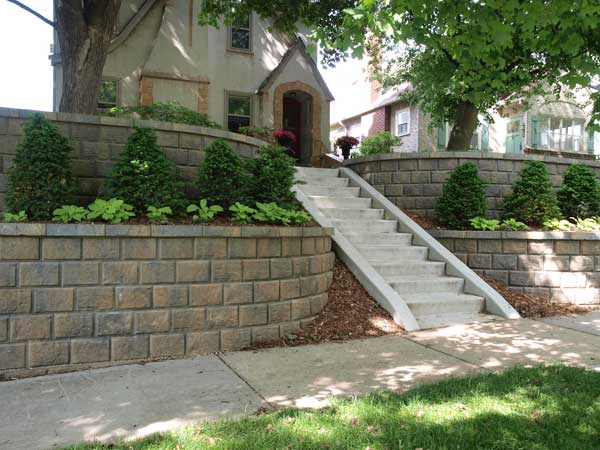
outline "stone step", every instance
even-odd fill
[[[420,276],[425,275],[441,276],[445,274],[445,263],[441,262],[409,260],[402,260],[404,261],[380,262],[372,262],[371,265],[377,272],[385,278],[388,277],[401,276],[416,275]]]
[[[422,316],[417,319],[421,329],[428,329],[476,323],[481,323],[501,319],[497,316],[488,314],[458,313],[454,314],[437,315],[437,314]]]
[[[360,192],[360,187],[337,187],[314,185],[298,185],[299,189],[303,192],[308,196],[318,196],[341,197],[358,197]]]
[[[384,213],[384,209],[379,209],[341,208],[321,208],[321,212],[326,216],[336,219],[356,219],[360,220],[371,219],[383,219]]]
[[[369,261],[384,260],[389,261],[409,259],[414,260],[422,260],[427,258],[428,254],[428,248],[419,246],[380,245],[371,245],[357,244],[356,247],[362,255],[366,257]]]
[[[313,185],[328,186],[347,187],[349,183],[349,179],[345,178],[323,177],[301,176],[296,175],[296,180],[300,181],[299,185]]]
[[[380,245],[384,244],[389,245],[398,245],[407,246],[412,244],[412,234],[408,233],[398,233],[374,234],[355,232],[343,234],[355,245],[366,246]]]
[[[339,177],[339,169],[327,168],[300,167],[296,167],[296,172],[298,175],[302,175],[314,177]]]
[[[353,197],[334,197],[326,196],[310,195],[309,198],[318,208],[369,208],[371,205],[371,199],[367,198]]]
[[[387,233],[392,234],[397,231],[397,220],[347,220],[335,219],[331,221],[333,225],[343,233],[348,232],[364,232],[368,229],[368,233],[378,234],[383,234]]]
[[[460,278],[445,276],[416,276],[403,276],[383,277],[392,288],[401,295],[423,293],[441,292],[452,293],[461,293],[464,285],[464,280]]]
[[[485,302],[483,298],[478,296],[466,294],[438,293],[423,293],[419,294],[413,294],[403,295],[403,298],[409,306],[412,312],[417,319],[422,316],[433,315],[472,314],[477,314],[483,311],[485,306]]]

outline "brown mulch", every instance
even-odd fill
[[[522,317],[534,319],[556,316],[565,316],[579,314],[589,312],[589,308],[583,307],[568,303],[563,303],[551,302],[540,297],[519,292],[513,290],[503,283],[494,280],[486,276],[481,277],[505,298],[519,313]]]
[[[448,228],[444,226],[438,224],[433,218],[424,216],[424,215],[408,210],[403,210],[404,213],[408,215],[411,219],[424,229],[427,230],[447,230]]]
[[[333,271],[333,282],[329,291],[329,300],[316,319],[297,333],[275,341],[259,344],[250,348],[288,347],[309,344],[316,344],[335,341],[342,341],[387,335],[398,335],[405,332],[392,318],[366,291],[343,262],[337,259]]]

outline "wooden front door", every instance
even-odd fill
[[[283,129],[291,132],[296,136],[296,141],[291,145],[290,150],[291,156],[300,162],[301,152],[302,120],[301,114],[302,112],[302,103],[294,98],[286,96],[283,100]]]

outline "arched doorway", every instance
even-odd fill
[[[296,137],[296,141],[291,147],[291,151],[292,155],[300,165],[309,165],[311,161],[312,149],[312,96],[302,91],[287,91],[283,97],[283,129],[292,132]]]

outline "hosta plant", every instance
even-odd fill
[[[168,207],[169,206],[163,207],[148,206],[146,216],[151,222],[166,223],[168,222],[169,218],[173,213],[172,208]]]
[[[498,229],[500,225],[500,221],[493,219],[487,219],[483,217],[477,217],[470,219],[470,223],[473,229],[477,230],[486,231],[494,231]]]
[[[504,219],[500,225],[500,229],[510,231],[526,231],[530,228],[524,223],[516,220],[516,219],[511,218],[509,219]]]
[[[53,216],[52,220],[56,222],[62,222],[66,223],[73,222],[80,222],[85,219],[86,219],[89,212],[86,208],[80,206],[74,205],[65,205],[59,208],[58,208],[53,211]]]
[[[248,223],[253,220],[254,216],[257,212],[257,210],[241,203],[237,202],[229,208],[229,211],[233,213],[231,217],[233,221],[243,223]]]
[[[260,222],[273,223],[281,223],[286,225],[291,222],[287,210],[278,206],[275,202],[263,203],[257,202],[256,205],[257,212],[253,214],[253,219]]]
[[[23,210],[22,210],[17,213],[5,212],[3,214],[3,221],[6,222],[22,222],[27,221],[28,217],[25,211]]]
[[[198,205],[194,204],[190,204],[187,208],[187,213],[193,213],[192,218],[194,222],[199,221],[203,222],[211,220],[219,213],[223,211],[223,208],[219,205],[208,205],[208,201],[205,199],[201,199]]]
[[[305,211],[299,210],[286,210],[287,216],[291,224],[296,225],[302,225],[312,220],[312,216]]]
[[[90,220],[100,219],[100,220],[112,223],[119,223],[126,221],[135,216],[133,205],[126,204],[123,200],[112,198],[110,200],[98,199],[93,203],[88,206],[89,212],[86,217]]]

